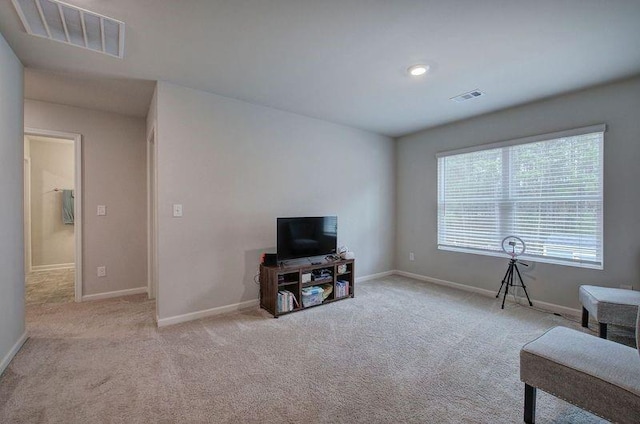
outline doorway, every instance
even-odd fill
[[[30,128],[25,128],[24,141],[24,222],[25,248],[25,300],[27,304],[62,303],[82,300],[82,213],[81,136],[77,134]]]

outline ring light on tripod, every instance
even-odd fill
[[[506,236],[502,241],[502,250],[513,258],[521,255],[525,252],[526,248],[524,241],[520,238],[515,236]]]
[[[496,296],[498,298],[504,287],[504,291],[501,309],[504,309],[505,300],[509,291],[509,287],[515,288],[520,286],[524,291],[528,302],[531,307],[533,305],[528,295],[526,288],[519,271],[517,264],[519,262],[516,258],[524,253],[527,247],[521,238],[514,236],[507,236],[502,241],[502,247],[503,251],[511,256],[508,268],[503,279],[499,290]],[[527,264],[520,262],[524,266],[528,266]],[[513,278],[517,276],[517,280]],[[519,284],[516,283],[519,279]]]

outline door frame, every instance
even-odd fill
[[[157,299],[158,274],[157,247],[157,225],[158,221],[157,216],[157,144],[156,129],[154,125],[148,135],[147,140],[147,270],[148,286],[147,290],[149,299]]]
[[[23,161],[23,197],[24,195],[23,204],[23,211],[24,227],[23,231],[24,237],[24,261],[25,275],[29,274],[32,270],[31,226],[31,158],[25,155]],[[24,143],[28,142],[25,135]]]
[[[75,240],[74,253],[75,272],[74,291],[74,297],[76,302],[82,302],[82,216],[82,138],[81,134],[42,129],[29,127],[24,127],[24,136],[36,136],[58,138],[72,141],[74,145],[74,236]],[[30,227],[27,232],[31,233]]]

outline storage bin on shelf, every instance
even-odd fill
[[[307,287],[302,289],[302,302],[304,307],[307,307],[321,304],[323,301],[323,294],[324,290],[320,287],[316,286]]]
[[[336,290],[335,297],[337,298],[344,297],[349,295],[349,282],[344,280],[340,280],[336,282]]]
[[[320,286],[323,290],[323,295],[322,293],[323,300],[326,300],[330,296],[333,291],[333,284],[329,284],[324,284]]]

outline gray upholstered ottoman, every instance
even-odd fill
[[[588,325],[589,313],[599,322],[599,334],[601,338],[607,338],[607,324],[611,324],[629,327],[634,327],[636,323],[636,319],[640,302],[640,292],[631,290],[585,285],[581,285],[579,291],[579,297],[580,301],[583,306],[582,315],[582,326],[586,328]]]
[[[523,347],[520,353],[520,378],[525,384],[525,396],[524,417],[525,423],[535,423],[536,387],[542,390],[611,421],[622,423],[640,423],[640,361],[639,350],[574,330],[562,327],[555,327]]]

